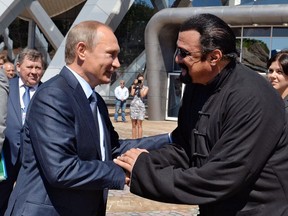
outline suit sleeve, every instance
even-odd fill
[[[0,99],[1,97],[0,104],[0,154],[2,149],[5,136],[4,137],[4,133],[6,126],[7,108],[7,104],[8,94],[9,90],[8,79],[4,73],[4,71],[2,70],[0,70]]]
[[[91,130],[86,126],[86,134],[83,133],[84,122],[79,123],[75,118],[85,118],[85,111],[76,117],[75,110],[71,104],[72,99],[71,94],[67,94],[61,90],[55,88],[47,87],[38,90],[33,98],[31,108],[27,117],[27,121],[28,129],[25,124],[26,135],[29,134],[40,169],[49,183],[55,187],[66,188],[75,188],[93,190],[101,190],[105,188],[116,189],[123,189],[125,182],[125,174],[122,169],[111,161],[102,161],[94,156],[86,156],[84,151],[81,153],[82,159],[79,153],[84,147],[88,151],[93,151],[96,145],[88,131]],[[77,149],[81,144],[81,148]],[[78,133],[80,129],[82,132]],[[85,143],[81,141],[86,140]]]
[[[123,139],[119,140],[119,136],[117,132],[115,130],[111,122],[109,117],[109,113],[106,105],[102,97],[100,95],[98,98],[98,106],[100,106],[103,111],[103,113],[106,123],[106,125],[108,129],[110,134],[111,146],[112,154],[112,158],[115,158],[128,150],[132,148],[141,148],[149,150],[157,149],[162,147],[169,143],[169,137],[168,133],[162,134],[136,139]]]
[[[114,158],[124,153],[128,150],[132,148],[140,148],[150,150],[158,149],[161,148],[166,145],[169,144],[169,136],[167,132],[166,134],[162,134],[146,137],[141,138],[137,139],[133,139],[119,140],[119,144],[117,147],[117,148],[112,149],[113,157]]]
[[[212,140],[213,146],[205,163],[200,168],[192,167],[187,160],[191,156],[186,154],[184,150],[179,150],[176,146],[171,145],[159,150],[141,154],[135,164],[132,172],[131,187],[131,192],[144,197],[155,200],[165,202],[189,204],[206,204],[229,198],[240,190],[248,190],[255,182],[258,178],[265,165],[277,147],[276,147],[285,127],[284,113],[284,106],[281,106],[281,99],[276,100],[274,95],[262,93],[266,97],[271,96],[269,101],[260,96],[256,98],[252,95],[242,94],[236,91],[228,98],[229,102],[225,106],[226,111],[221,113],[223,117],[222,122],[220,139]]]

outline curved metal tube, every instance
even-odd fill
[[[185,20],[191,16],[202,13],[210,13],[220,17],[232,26],[253,25],[282,25],[288,22],[288,4],[278,5],[229,6],[209,7],[170,8],[161,10],[154,15],[146,26],[145,35],[145,46],[147,62],[147,80],[149,88],[149,92],[148,103],[149,107],[148,112],[149,120],[165,120],[166,109],[165,111],[167,96],[166,97],[167,88],[167,72],[173,72],[173,57],[175,49],[179,25]]]

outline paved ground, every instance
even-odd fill
[[[125,187],[124,191],[110,190],[108,198],[107,211],[107,216],[150,216],[155,215],[162,216],[196,216],[198,211],[198,207],[190,205],[183,205],[169,204],[157,202],[142,198],[138,196],[131,194],[128,187]],[[143,136],[147,136],[152,135],[163,133],[170,132],[175,128],[177,123],[172,121],[149,121],[148,119],[143,122]],[[128,115],[127,120],[128,122],[124,123],[120,122],[114,123],[113,124],[116,130],[119,134],[121,138],[131,138],[131,121]],[[109,111],[111,118],[112,123],[113,121],[113,108],[110,108]],[[120,115],[119,118],[120,121]]]

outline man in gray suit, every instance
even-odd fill
[[[33,96],[39,85],[44,72],[44,62],[42,54],[36,50],[25,48],[20,52],[16,65],[19,75],[9,80],[9,88],[10,90],[8,99],[7,122],[6,120],[7,126],[5,133],[5,138],[3,148],[7,171],[8,178],[0,183],[0,216],[4,215],[5,210],[7,207],[9,197],[11,193],[19,171],[21,159],[20,154],[20,145],[22,141],[21,133],[27,110],[29,101]]]
[[[101,96],[93,90],[97,85],[110,83],[112,75],[120,66],[118,55],[120,50],[117,39],[109,27],[96,21],[84,21],[73,27],[67,35],[65,50],[65,58],[66,64],[58,75],[41,85],[33,97],[29,107],[24,126],[23,143],[23,153],[22,164],[15,188],[12,193],[5,215],[42,216],[77,216],[81,215],[90,216],[104,216],[105,212],[108,189],[123,189],[125,184],[125,171],[113,162],[112,158],[133,147],[139,147],[151,149],[158,148],[168,142],[168,134],[159,135],[141,140],[120,140],[110,120],[107,107]]]
[[[0,70],[0,99],[1,97],[0,104],[0,153],[1,153],[5,136],[4,137],[4,133],[6,126],[7,106],[7,102],[9,90],[8,78],[7,77],[3,70]]]

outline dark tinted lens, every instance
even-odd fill
[[[177,53],[177,54],[181,56],[181,58],[185,58],[186,56],[190,54],[189,52],[180,48],[178,48]]]

